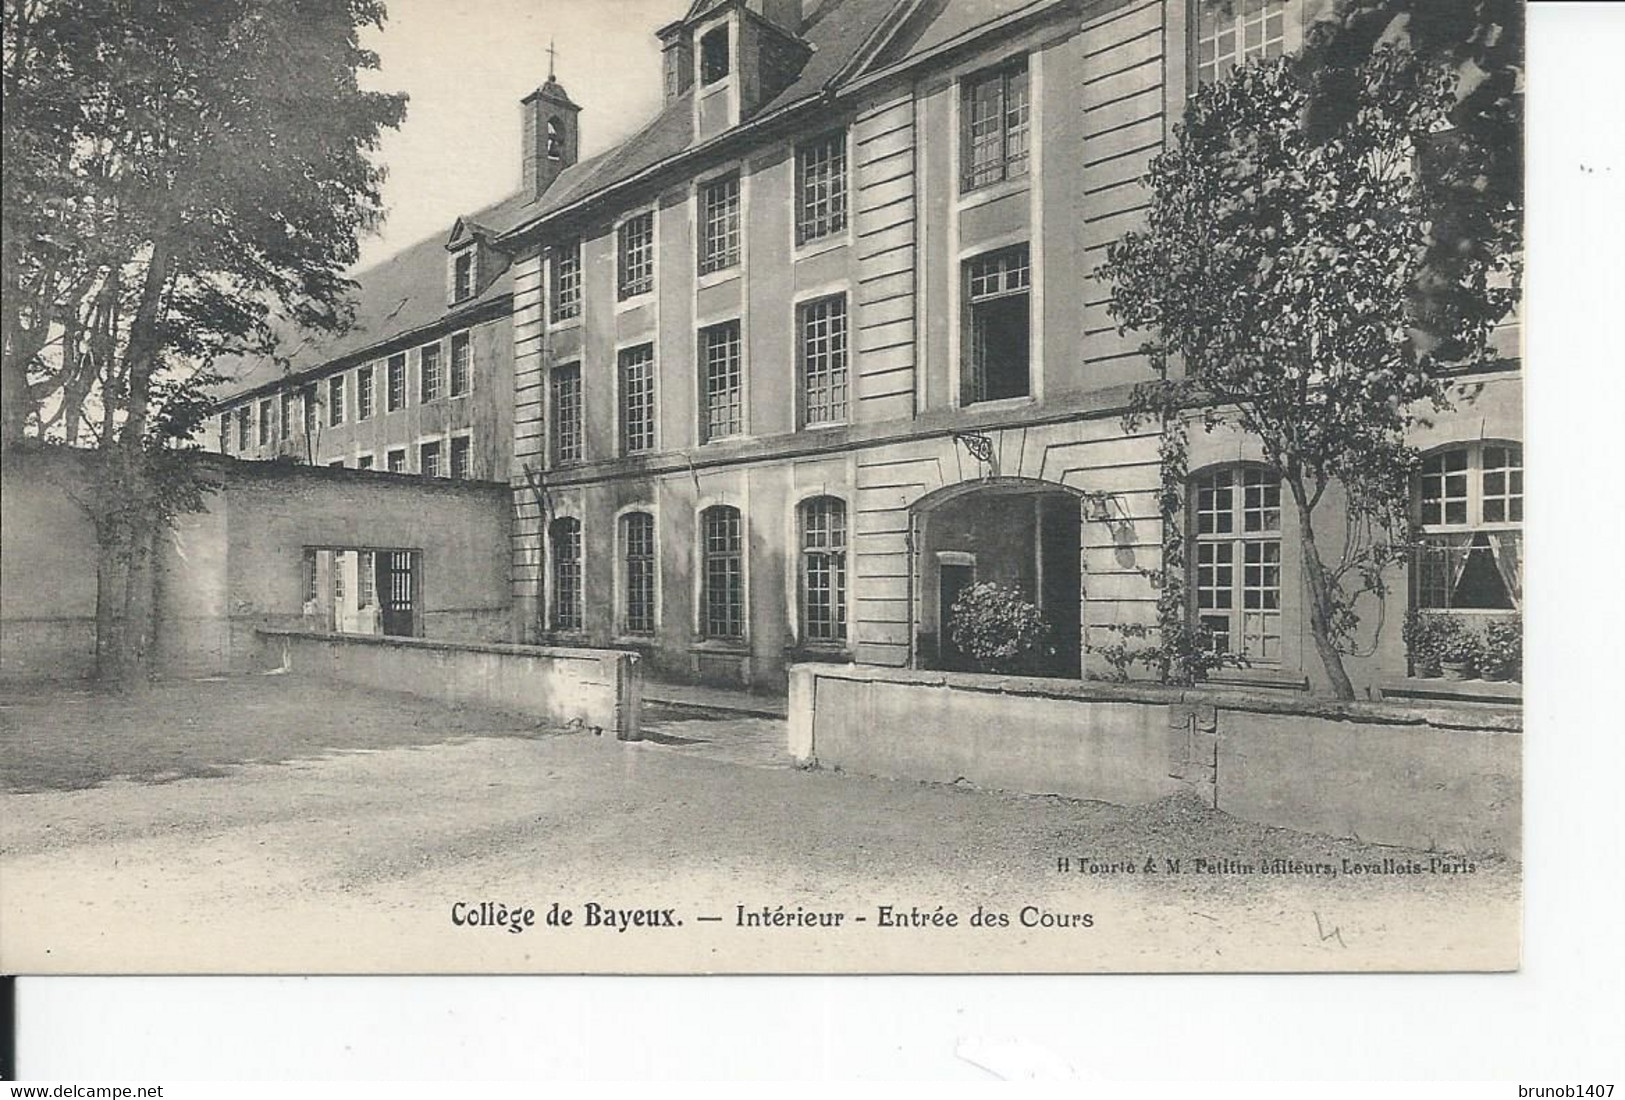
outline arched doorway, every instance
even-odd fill
[[[1055,483],[1021,478],[995,478],[947,487],[920,499],[911,510],[914,667],[970,672],[977,666],[953,643],[952,608],[960,593],[972,583],[991,581],[1012,587],[1041,609],[1050,628],[1043,652],[1034,660],[1033,674],[1075,678],[1081,676],[1083,591],[1081,493]]]

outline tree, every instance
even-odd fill
[[[1316,651],[1337,697],[1354,697],[1340,654],[1357,623],[1353,600],[1362,591],[1382,591],[1384,571],[1408,544],[1407,499],[1412,453],[1404,438],[1419,416],[1447,405],[1449,366],[1487,356],[1490,330],[1516,303],[1517,270],[1510,242],[1489,239],[1445,268],[1429,267],[1448,190],[1426,170],[1427,152],[1447,130],[1460,80],[1455,70],[1392,42],[1375,47],[1361,63],[1342,122],[1327,132],[1306,127],[1314,91],[1292,59],[1250,64],[1196,93],[1168,151],[1153,161],[1148,178],[1152,199],[1145,230],[1124,235],[1097,274],[1110,283],[1111,313],[1124,329],[1153,334],[1146,348],[1159,379],[1136,391],[1130,421],[1156,416],[1173,427],[1189,408],[1202,408],[1207,429],[1227,417],[1260,440],[1265,461],[1291,492]],[[1344,496],[1345,538],[1338,560],[1324,558],[1315,521],[1335,484]],[[1419,294],[1418,286],[1437,284],[1448,269],[1448,294]]]
[[[1448,110],[1449,132],[1435,135],[1423,167],[1436,197],[1426,256],[1413,289],[1413,339],[1447,340],[1459,313],[1477,309],[1466,278],[1472,265],[1488,263],[1510,247],[1521,248],[1524,168],[1523,145],[1524,0],[1333,0],[1329,11],[1309,27],[1297,69],[1308,95],[1304,126],[1312,141],[1330,138],[1349,123],[1357,106],[1365,65],[1376,50],[1401,45],[1423,60],[1456,75],[1454,99]]]
[[[382,130],[400,124],[405,97],[361,90],[357,74],[378,62],[358,41],[362,27],[383,25],[384,7],[370,0],[4,0],[4,245],[3,445],[29,434],[75,444],[87,434],[99,451],[91,510],[99,540],[98,662],[102,673],[130,683],[146,677],[152,629],[153,540],[179,513],[200,507],[203,488],[177,450],[198,428],[208,360],[225,351],[270,350],[269,317],[275,310],[310,328],[333,330],[347,322],[345,268],[356,260],[357,237],[379,219],[382,169],[370,159]]]

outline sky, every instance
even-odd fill
[[[362,75],[368,89],[406,92],[410,98],[403,126],[383,137],[378,157],[389,170],[383,192],[387,217],[379,233],[362,241],[360,268],[369,267],[411,243],[449,231],[455,219],[516,191],[520,180],[520,99],[546,80],[550,39],[557,50],[556,77],[581,108],[581,157],[587,158],[629,136],[658,109],[661,98],[660,54],[654,31],[684,14],[690,0],[388,0],[389,17],[383,30],[365,33],[362,43],[380,55],[380,69]]]

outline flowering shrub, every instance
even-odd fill
[[[1486,676],[1493,679],[1520,680],[1522,671],[1522,648],[1523,632],[1521,616],[1515,615],[1509,618],[1493,620],[1486,628],[1484,643],[1483,671]]]
[[[1048,631],[1048,626],[1039,608],[1024,598],[1015,588],[991,582],[980,582],[965,588],[952,606],[952,640],[957,647],[990,672],[1015,672],[1035,653]]]

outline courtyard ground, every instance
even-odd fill
[[[1520,868],[1502,860],[1457,861],[1252,825],[1180,800],[1130,807],[797,770],[784,755],[784,720],[660,702],[645,710],[646,742],[627,745],[506,715],[288,675],[165,683],[132,700],[75,688],[13,690],[0,697],[0,970],[12,972],[900,971],[1477,968],[1517,965]],[[521,934],[457,922],[485,902],[536,914]],[[604,912],[649,910],[655,926],[604,924]],[[1274,861],[1338,871],[1267,873]],[[918,911],[925,925],[896,928],[897,915]],[[807,923],[807,913],[840,914],[839,925]],[[570,925],[547,923],[554,905],[573,914]]]

